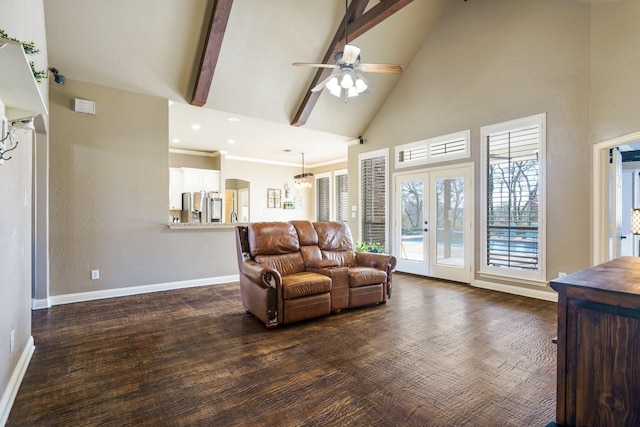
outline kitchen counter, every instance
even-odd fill
[[[170,229],[175,230],[183,230],[206,229],[232,229],[240,225],[247,225],[247,223],[168,223],[167,225]]]

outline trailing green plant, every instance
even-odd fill
[[[29,55],[33,55],[37,54],[41,51],[35,47],[35,43],[33,41],[29,42],[24,42],[17,39],[8,35],[4,29],[0,29],[0,37],[16,42],[21,44],[24,50],[25,54]],[[48,74],[46,70],[36,70],[34,61],[30,61],[29,63],[34,77],[39,84],[44,79],[48,78]]]
[[[356,242],[355,245],[354,250],[358,252],[384,253],[386,251],[385,250],[384,246],[378,243],[372,242]]]

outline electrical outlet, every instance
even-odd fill
[[[91,280],[97,280],[101,277],[100,276],[99,270],[91,270]]]
[[[15,330],[12,330],[10,334],[10,354],[12,354],[14,353],[15,345]]]

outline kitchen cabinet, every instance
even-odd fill
[[[183,192],[213,191],[216,192],[220,192],[220,171],[214,170],[190,168],[181,168],[183,175]]]
[[[198,192],[202,191],[211,192],[220,192],[220,188],[221,174],[219,170],[202,169],[181,167],[182,168],[174,168],[169,168],[170,178],[170,187],[169,192],[170,206],[170,210],[180,210],[182,207],[182,192]]]
[[[551,281],[551,287],[558,292],[557,424],[567,426],[640,426],[640,257],[622,257],[597,266]]]

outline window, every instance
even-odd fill
[[[470,130],[459,132],[438,137],[423,140],[395,147],[395,165],[396,169],[458,159],[470,157],[469,145],[470,135]]]
[[[361,206],[361,227],[360,240],[369,242],[378,243],[386,247],[387,235],[387,226],[386,222],[387,214],[387,193],[388,171],[387,167],[388,149],[373,152],[360,154],[359,159],[360,192]]]
[[[535,280],[543,280],[544,266],[543,248],[544,238],[544,183],[542,173],[544,168],[545,130],[546,115],[542,114],[522,119],[485,127],[481,129],[483,170],[482,189],[482,251],[481,272]]]
[[[348,176],[346,170],[343,170],[334,172],[335,217],[335,221],[348,222],[349,218],[348,191]]]
[[[330,174],[321,174],[316,176],[316,221],[331,221],[331,179]]]

